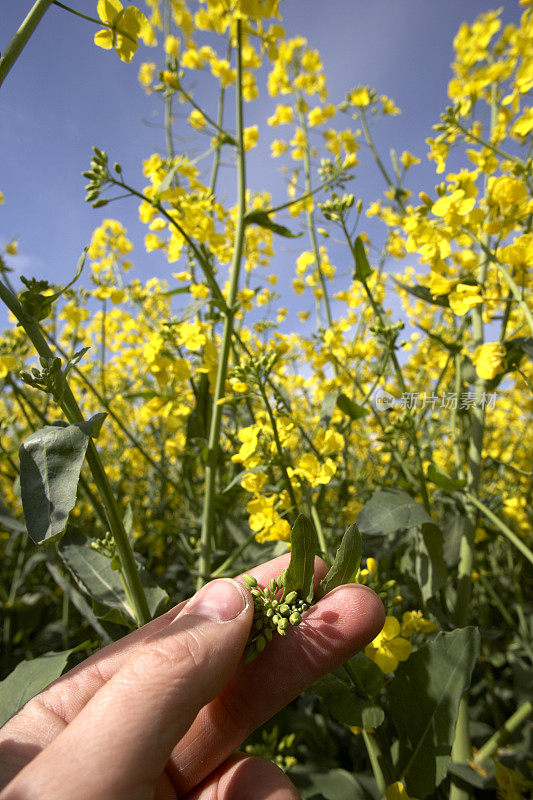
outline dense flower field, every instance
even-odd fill
[[[470,796],[531,797],[532,574],[531,565],[533,322],[531,295],[533,192],[532,146],[533,6],[526,0],[519,25],[502,26],[498,11],[489,11],[457,32],[448,106],[427,145],[438,184],[412,188],[409,171],[420,160],[408,151],[382,155],[372,136],[382,117],[400,113],[393,100],[366,86],[347,87],[342,101],[330,97],[320,55],[303,37],[285,39],[280,0],[148,0],[143,8],[98,0],[94,41],[136,69],[144,91],[157,93],[165,109],[168,151],[146,155],[143,185],[132,185],[116,154],[95,147],[85,175],[88,202],[99,209],[119,195],[136,197],[146,251],[159,251],[169,264],[168,278],[141,281],[135,276],[135,256],[116,201],[79,260],[84,278],[65,287],[29,278],[13,286],[5,257],[1,262],[0,297],[10,311],[11,324],[0,341],[0,546],[3,698],[27,678],[19,665],[53,651],[62,653],[43,686],[82,657],[138,626],[215,577],[236,575],[291,548],[291,530],[300,513],[313,522],[318,552],[330,567],[345,530],[355,522],[362,536],[363,560],[348,579],[369,585],[384,601],[387,617],[381,634],[349,663],[319,681],[245,742],[246,750],[276,760],[306,797],[466,798]],[[279,104],[264,124],[277,130],[270,156],[286,169],[286,197],[250,191],[246,178],[246,154],[258,144],[261,130],[245,121],[260,79]],[[174,150],[172,113],[185,106],[191,133],[210,145],[201,159]],[[364,208],[353,183],[362,158],[373,159],[387,190]],[[277,258],[287,243],[298,248],[291,288],[279,275]],[[218,104],[211,108],[193,87],[198,73],[216,83]],[[296,294],[307,300],[299,333],[283,324]],[[226,205],[228,175],[221,176],[221,162],[232,163],[235,205]],[[372,242],[364,227],[369,217],[382,223],[381,239]],[[2,81],[11,67],[9,47],[0,61]],[[16,256],[15,240],[5,250]]]

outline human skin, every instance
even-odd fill
[[[325,673],[330,672],[361,649],[377,635],[384,623],[384,609],[378,597],[365,586],[350,584],[333,590],[305,613],[301,625],[289,629],[285,637],[275,637],[255,661],[245,667],[241,660],[253,617],[253,602],[247,587],[239,579],[212,581],[191,599],[97,653],[51,684],[0,729],[0,800],[162,800],[216,800],[293,800],[299,796],[285,774],[270,762],[234,752],[238,746],[253,731]],[[249,571],[264,586],[289,564],[287,554]],[[315,588],[328,569],[318,557],[315,561]]]

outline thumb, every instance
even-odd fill
[[[200,709],[219,694],[233,674],[243,651],[250,629],[254,609],[249,594],[237,581],[223,579],[209,583],[188,602],[167,628],[145,641],[125,664],[94,696],[67,728],[6,787],[5,797],[73,798],[152,797],[155,783],[162,773],[173,748],[192,723]],[[131,791],[143,787],[147,794]]]

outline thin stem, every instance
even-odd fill
[[[501,532],[522,554],[532,565],[533,563],[533,553],[521,539],[498,517],[475,496],[466,491],[465,496],[468,500],[472,504],[483,513],[485,517],[491,521]]]
[[[522,726],[533,712],[533,705],[532,701],[524,701],[516,711],[490,738],[477,752],[474,758],[475,764],[481,764],[488,761],[507,740],[512,734],[516,730]]]
[[[329,329],[333,326],[330,306],[325,277],[322,269],[320,252],[316,236],[314,217],[314,213],[312,209],[307,209],[306,213],[307,225],[310,238],[316,267],[319,277],[323,297],[327,325]],[[303,149],[304,157],[305,191],[309,195],[311,191],[311,174],[310,153],[307,122],[302,106],[302,98],[299,92],[297,94],[297,107],[301,128],[304,135],[304,140],[305,144]],[[318,300],[318,323],[320,328],[320,300]]]
[[[0,57],[0,85],[2,84],[44,14],[51,4],[53,0],[37,0]]]
[[[214,534],[215,490],[216,475],[219,451],[222,414],[222,399],[225,392],[225,384],[233,333],[234,312],[238,289],[243,250],[245,227],[244,218],[246,210],[246,178],[243,136],[242,56],[242,22],[238,18],[236,23],[237,41],[237,100],[236,105],[238,148],[237,146],[238,210],[232,262],[230,269],[230,283],[227,302],[224,314],[224,324],[220,357],[219,358],[208,445],[208,451],[205,475],[205,488],[200,541],[199,574],[197,582],[198,590],[202,587],[210,573],[211,549]]]

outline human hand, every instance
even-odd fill
[[[233,752],[249,734],[321,676],[333,670],[375,638],[384,623],[384,611],[380,600],[368,587],[352,584],[336,588],[305,613],[301,625],[274,639],[255,661],[245,667],[240,661],[251,626],[254,608],[249,592],[237,579],[212,581],[194,597],[94,655],[46,688],[0,729],[0,800],[172,800],[185,796],[190,800],[289,800],[299,797],[287,777],[271,762]],[[248,571],[264,586],[288,565],[289,554]],[[315,589],[328,569],[318,557],[315,561]]]

